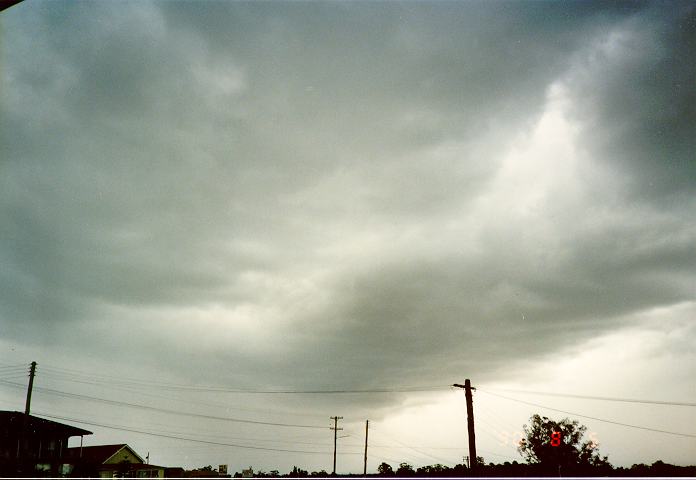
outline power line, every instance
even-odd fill
[[[385,389],[371,389],[349,390],[228,390],[232,393],[259,394],[359,394],[382,393],[394,393],[417,392],[435,391],[446,390],[446,386],[432,386],[430,387],[405,387]],[[229,391],[227,390],[200,390],[203,391]]]
[[[7,374],[23,374],[28,375],[28,370],[25,366],[25,368],[14,367],[12,368],[4,368],[0,369],[0,374],[4,375]]]
[[[594,420],[606,423],[655,432],[685,437],[696,438],[696,434],[691,434],[681,433],[657,429],[624,423],[580,414],[550,407],[534,403],[508,397],[490,392],[487,392],[479,388],[479,392],[480,392],[506,399],[512,401],[537,407],[549,410]]]
[[[218,438],[224,440],[234,440],[288,444],[310,445],[317,446],[326,446],[326,442],[312,442],[287,438],[283,440],[275,438],[242,437],[223,434],[209,433],[202,433],[194,431],[168,430],[166,424],[157,424],[150,423],[149,433],[178,435],[183,436],[192,440],[198,440],[188,437],[190,435],[201,437],[209,437]],[[374,448],[390,448],[399,449],[412,447],[399,447],[383,445],[375,445]],[[344,443],[343,446],[356,447],[363,447],[363,444],[356,444]],[[421,448],[444,449],[457,449],[453,447],[423,447]],[[99,426],[103,425],[89,422],[86,420],[79,420],[80,423],[93,424]],[[357,455],[362,453],[356,452],[341,452]],[[102,424],[105,425],[109,425],[114,428],[120,427],[113,424]],[[69,420],[73,420],[68,417],[54,417]],[[157,425],[162,426],[166,428],[158,428]],[[45,416],[51,416],[46,414],[39,414]],[[221,442],[220,445],[228,445]],[[125,429],[131,428],[129,427],[122,427]],[[152,430],[152,428],[157,428],[157,430]]]
[[[479,419],[490,426],[494,431],[507,432],[519,430],[519,427],[513,427],[513,421],[503,417],[501,413],[494,413],[489,410],[485,404],[485,402],[479,402],[477,405],[478,415],[477,420]],[[485,421],[487,420],[493,423],[493,425]]]
[[[7,373],[0,372],[0,377],[4,378],[5,379],[18,379],[23,378],[28,376],[27,374],[23,372]]]
[[[187,389],[198,388],[195,386],[166,382],[111,375],[88,373],[77,370],[52,367],[43,368],[53,375],[58,375],[76,381],[85,382],[89,381],[98,384],[107,384],[112,385],[116,383],[120,385],[128,386],[147,387],[161,389]]]
[[[400,455],[408,455],[407,461],[414,466],[421,465],[419,466],[426,465],[410,452],[405,452]],[[397,464],[397,465],[404,461],[404,458],[397,460],[374,453],[373,449],[371,456],[380,458],[389,462],[393,462]],[[408,450],[413,450],[413,447],[407,447],[403,446],[395,447],[377,446],[371,444],[370,447],[374,449],[379,449],[391,448],[395,449]],[[359,435],[355,434],[355,432],[347,433],[351,437],[358,437]],[[380,431],[376,433],[380,436]],[[349,432],[348,428],[346,431]]]
[[[284,437],[278,437],[274,438],[264,437],[234,436],[216,431],[212,433],[208,428],[205,432],[190,429],[182,430],[179,428],[172,430],[171,424],[167,424],[148,422],[139,422],[137,426],[144,429],[149,432],[176,435],[193,438],[220,441],[234,442],[235,441],[250,442],[266,444],[266,443],[275,444],[307,445],[327,447],[327,442],[305,441],[308,437],[303,436],[298,439],[294,434],[292,438]],[[80,415],[80,413],[72,412],[66,412],[61,415]],[[98,419],[97,421],[106,421],[108,425],[116,426],[113,422]],[[88,422],[93,420],[84,420]],[[124,428],[132,428],[128,426]]]
[[[478,413],[477,420],[477,425],[481,427],[481,422],[491,428],[494,435],[483,427],[482,431],[494,439],[500,444],[504,445],[507,449],[517,453],[517,449],[520,440],[524,437],[524,433],[517,423],[504,415],[509,412],[504,410],[501,412],[493,413],[487,407],[485,401],[477,404]],[[513,457],[517,460],[521,457]],[[487,421],[488,419],[492,424]]]
[[[371,456],[384,461],[398,464],[399,462],[400,464],[400,460],[396,460],[388,457],[384,457],[384,456],[378,454],[372,453]]]
[[[199,439],[177,435],[173,435],[131,428],[125,426],[92,422],[74,418],[48,414],[41,412],[35,412],[35,415],[58,420],[69,421],[81,424],[147,435],[178,440],[214,445],[256,450],[291,453],[318,454],[327,454],[332,452],[318,451],[312,451],[272,448],[215,441]],[[414,448],[409,446],[397,447],[375,446],[375,448]],[[362,455],[362,452],[342,452],[342,454],[351,455]],[[380,455],[373,455],[386,460],[396,462],[396,460],[383,457]],[[320,445],[315,443],[303,442],[293,442],[296,443],[314,445]],[[278,443],[292,443],[290,442],[274,441],[269,439],[268,441],[272,441]],[[487,452],[493,455],[503,457],[503,455],[496,454],[492,452]],[[264,439],[250,439],[248,440],[267,441]],[[438,459],[431,456],[431,458]]]
[[[210,441],[179,436],[158,433],[118,426],[85,421],[77,419],[66,417],[51,415],[37,412],[37,414],[48,418],[67,421],[93,426],[131,432],[160,437],[214,445],[229,446],[239,448],[259,450],[281,452],[316,454],[320,454],[324,455],[331,452],[324,452],[283,449],[270,448],[221,442]],[[347,452],[346,454],[356,455],[360,455],[360,453]]]
[[[95,379],[110,379],[109,381],[117,380],[123,383],[133,383],[139,386],[147,386],[164,389],[185,390],[207,392],[218,392],[248,394],[358,394],[381,393],[394,393],[440,391],[448,390],[450,385],[410,386],[401,386],[386,388],[362,389],[313,389],[309,390],[275,389],[250,389],[234,388],[222,386],[208,386],[175,384],[163,382],[155,382],[147,380],[139,380],[122,377],[103,375],[96,375],[84,373],[77,370],[59,369],[48,367],[44,370],[54,371],[58,373],[69,372],[68,375],[75,375]]]
[[[41,387],[35,387],[36,390],[64,397],[88,400],[113,405],[124,406],[165,413],[217,420],[234,422],[273,426],[302,428],[323,429],[328,427],[312,425],[294,424],[270,422],[259,421],[229,417],[224,417],[193,413],[167,409],[132,403],[113,400],[72,393]],[[25,388],[22,384],[0,380],[1,383],[21,388]]]
[[[171,395],[160,395],[142,392],[140,387],[136,385],[124,384],[119,384],[115,385],[110,382],[105,382],[73,379],[60,377],[66,374],[59,373],[57,378],[55,378],[56,373],[51,373],[50,376],[43,376],[48,380],[65,380],[76,383],[97,386],[104,386],[114,389],[152,398],[156,398],[176,401],[186,403],[187,405],[196,404],[205,406],[243,411],[262,413],[274,415],[295,416],[318,418],[321,415],[313,414],[306,414],[294,412],[280,411],[274,411],[250,408],[233,407],[226,404],[220,404],[207,402],[203,402],[199,400],[182,399],[174,397]]]
[[[0,365],[0,369],[5,368],[17,368],[21,367],[25,369],[26,369],[26,365],[25,363],[21,363],[19,364],[4,364]]]
[[[533,391],[509,389],[493,389],[493,391],[501,391],[515,393],[539,395],[550,396],[565,397],[583,399],[597,400],[632,403],[651,404],[657,405],[680,406],[696,407],[696,403],[669,401],[648,400],[640,399],[635,399],[615,397],[594,396],[573,394],[559,393]]]
[[[516,460],[518,460],[518,457],[513,457],[515,456],[501,454],[490,451],[485,450],[481,450],[479,449],[478,451],[485,454],[494,456]]]
[[[506,428],[497,427],[488,422],[494,418],[488,418],[487,416],[481,415],[482,411],[480,403],[478,407],[479,411],[479,414],[477,418],[477,427],[484,433],[497,442],[503,442],[504,439],[504,445],[510,448],[510,445],[507,444],[508,434],[514,433]],[[491,432],[487,428],[483,428],[483,424],[490,428]],[[514,448],[514,445],[511,447]]]
[[[411,449],[418,448],[432,450],[463,450],[467,447],[444,447],[422,446],[415,446],[407,445],[399,446],[379,445],[375,445],[371,444],[368,446],[376,448],[395,449]],[[358,444],[344,443],[343,446],[350,446],[361,447],[364,445]]]
[[[435,460],[444,464],[449,464],[454,463],[449,460],[444,459],[433,455],[427,452],[422,451],[420,448],[407,445],[404,443],[389,435],[384,432],[378,429],[374,432],[378,434],[377,435],[397,443],[403,447],[404,449],[408,449],[414,452],[423,457],[427,457]]]
[[[208,428],[205,432],[190,429],[182,430],[178,428],[175,430],[171,430],[171,424],[167,424],[148,422],[139,422],[138,427],[143,428],[151,432],[177,435],[207,439],[214,439],[220,441],[233,441],[254,442],[288,444],[294,445],[298,444],[300,445],[327,446],[327,442],[312,442],[304,440],[314,437],[298,437],[294,435],[291,437],[274,437],[276,438],[262,437],[236,436],[223,433],[215,430],[213,434]],[[70,412],[68,413],[63,413],[63,415],[80,415],[80,413]]]

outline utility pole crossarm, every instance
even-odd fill
[[[453,387],[455,387],[465,389],[467,388],[466,385],[458,384],[456,383],[451,385]],[[474,387],[470,387],[472,391],[476,391],[476,388]]]

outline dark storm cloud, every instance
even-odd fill
[[[586,123],[585,143],[595,149],[597,158],[627,175],[634,184],[635,201],[661,199],[673,206],[693,195],[696,175],[694,124],[696,125],[696,96],[693,86],[696,82],[696,65],[691,59],[696,48],[696,9],[692,3],[676,2],[669,10],[656,5],[619,23],[613,34],[600,40],[602,46],[592,51],[579,52],[579,60],[570,82],[576,95],[579,115]]]
[[[80,3],[34,2],[3,13],[6,40],[2,111],[1,252],[0,319],[15,342],[40,342],[55,334],[68,346],[117,351],[132,348],[131,362],[166,363],[190,381],[201,379],[198,369],[212,362],[220,366],[211,380],[263,385],[359,387],[398,383],[446,383],[461,371],[491,374],[512,360],[525,359],[620,326],[627,313],[693,299],[695,233],[688,203],[662,203],[666,190],[691,192],[693,173],[693,62],[684,61],[693,49],[693,7],[687,3],[667,13],[641,4],[419,3]],[[551,186],[536,216],[517,215],[504,207],[479,208],[477,202],[493,191],[513,208],[517,200],[496,183],[520,132],[529,133],[548,107],[549,88],[560,81],[572,104],[567,114],[581,123],[582,150],[590,156],[574,173],[583,193],[567,200],[567,185]],[[595,170],[606,167],[610,175],[596,182]],[[647,181],[656,182],[656,191],[644,192]],[[230,363],[236,372],[220,373]],[[201,345],[217,356],[201,354]]]
[[[508,245],[489,245],[489,255],[474,260],[458,257],[454,252],[447,260],[431,261],[402,258],[398,264],[385,266],[364,274],[349,284],[340,285],[343,301],[319,315],[316,321],[334,322],[317,349],[324,359],[320,368],[341,372],[341,378],[352,384],[384,385],[396,378],[407,384],[428,381],[443,385],[463,371],[483,377],[510,366],[511,361],[523,362],[552,350],[578,344],[600,332],[624,325],[623,315],[656,305],[674,303],[690,299],[693,293],[689,280],[680,285],[680,280],[693,278],[694,265],[691,242],[661,239],[662,245],[651,247],[649,263],[643,260],[642,250],[649,239],[619,245],[604,231],[603,238],[581,238],[572,257],[560,263],[546,261],[542,258],[529,258],[529,249]],[[311,370],[317,359],[298,350],[304,371]],[[617,232],[616,236],[645,235],[639,229],[629,232]]]

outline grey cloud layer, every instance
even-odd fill
[[[445,382],[462,369],[491,374],[516,357],[525,359],[619,326],[623,314],[692,299],[695,274],[693,204],[693,66],[694,7],[685,3],[668,12],[637,4],[539,6],[526,3],[352,3],[346,4],[146,3],[73,4],[35,1],[4,13],[4,47],[0,221],[3,225],[0,321],[16,342],[42,342],[55,334],[74,347],[87,340],[95,351],[112,343],[128,345],[127,334],[103,335],[120,321],[139,332],[132,344],[142,346],[150,335],[168,339],[144,360],[155,363],[196,338],[220,356],[213,361],[238,365],[236,379],[270,385],[366,385]],[[547,106],[550,86],[562,81],[572,104],[568,113],[578,122],[584,162],[575,173],[582,192],[576,197],[553,187],[534,217],[475,207],[495,186],[515,137],[532,130]],[[203,332],[197,314],[227,319]],[[228,329],[238,333],[227,345],[209,338]],[[191,350],[194,368],[212,360]]]

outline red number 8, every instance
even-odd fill
[[[561,442],[561,432],[553,432],[551,436],[551,446],[559,446]]]

